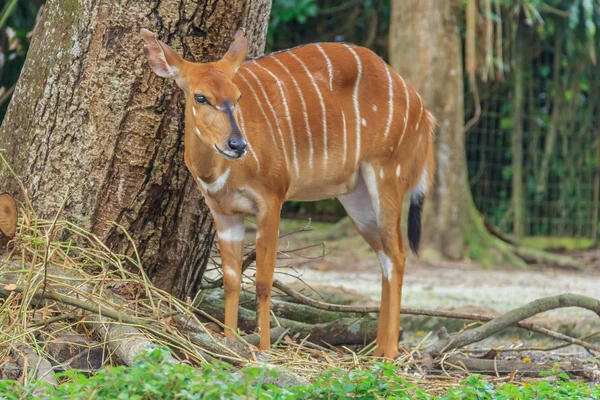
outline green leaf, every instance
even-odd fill
[[[550,75],[551,69],[549,65],[544,65],[540,67],[539,70],[540,75],[544,78],[546,78]]]
[[[513,123],[512,118],[508,118],[502,118],[500,122],[500,128],[503,130],[511,130],[513,126]]]

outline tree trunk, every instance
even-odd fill
[[[416,88],[422,97],[426,106],[434,115],[438,121],[435,146],[437,167],[435,183],[427,197],[423,226],[425,248],[434,251],[444,258],[459,259],[469,256],[485,264],[504,263],[523,266],[524,262],[514,255],[507,245],[489,234],[484,226],[481,216],[475,208],[468,183],[465,149],[463,75],[459,19],[462,8],[460,0],[405,0],[393,1],[390,31],[390,64]]]
[[[437,168],[435,182],[426,200],[426,210],[423,226],[425,247],[431,246],[444,256],[453,259],[461,258],[465,251],[465,242],[461,229],[461,223],[468,215],[465,199],[467,194],[466,163],[464,141],[463,73],[460,37],[457,19],[461,10],[460,0],[451,0],[440,2],[436,0],[406,0],[392,2],[392,16],[390,30],[390,59],[392,67],[413,85],[423,98],[426,106],[435,116],[438,122],[435,147]]]
[[[270,5],[270,0],[158,0],[154,1],[102,0],[50,0],[34,34],[29,53],[0,133],[0,148],[5,149],[5,156],[24,183],[34,207],[41,218],[54,215],[69,188],[70,198],[65,206],[64,216],[96,234],[116,251],[133,254],[132,245],[122,230],[131,235],[145,269],[156,285],[178,296],[193,295],[199,287],[214,235],[208,210],[183,161],[183,97],[174,83],[157,77],[147,65],[139,32],[142,27],[149,28],[188,59],[203,62],[216,60],[225,53],[236,29],[244,25],[250,38],[251,56],[260,55],[264,48]],[[0,191],[19,192],[16,183],[5,169],[0,171]],[[116,221],[122,228],[117,227],[108,221]]]

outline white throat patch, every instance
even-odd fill
[[[204,189],[211,193],[214,193],[220,191],[225,185],[229,176],[230,172],[230,168],[227,168],[227,169],[218,179],[211,183],[207,183],[198,178],[199,183],[201,184]]]

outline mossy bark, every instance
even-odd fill
[[[526,262],[516,254],[513,246],[490,234],[484,224],[482,216],[477,210],[473,202],[470,192],[467,197],[468,204],[464,207],[467,208],[468,214],[463,221],[462,226],[462,233],[464,240],[466,256],[479,262],[482,266],[487,267],[502,265],[511,266],[521,268],[527,267]]]
[[[121,229],[107,221],[115,221],[132,236],[144,266],[156,285],[180,296],[193,295],[198,289],[213,240],[212,222],[202,198],[183,162],[183,97],[174,83],[157,77],[147,66],[139,33],[142,27],[150,29],[188,59],[198,61],[214,61],[224,54],[236,29],[244,25],[249,35],[252,56],[263,52],[270,6],[269,0],[158,0],[152,1],[104,0],[49,0],[35,30],[28,56],[0,132],[0,148],[24,184],[40,218],[54,216],[68,188],[70,195],[64,210],[65,217],[93,232],[117,252],[133,254],[132,245]],[[7,191],[20,198],[18,186],[7,170],[0,168],[0,192]]]

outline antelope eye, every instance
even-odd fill
[[[199,104],[208,104],[208,101],[205,96],[199,94],[195,94],[194,97],[196,103]]]

